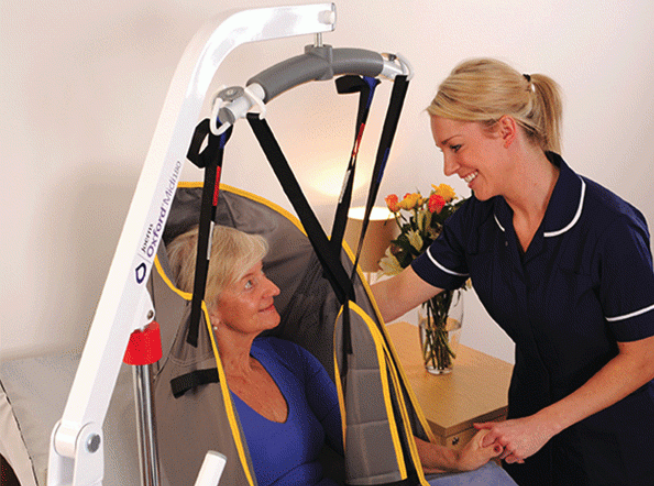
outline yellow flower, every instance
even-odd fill
[[[456,194],[452,187],[446,184],[441,184],[438,186],[432,184],[432,186],[434,193],[443,197],[446,203],[447,203],[456,198]]]
[[[416,221],[418,225],[418,229],[421,233],[430,228],[431,220],[431,212],[422,210],[418,213],[416,217]]]
[[[386,275],[395,275],[400,273],[403,269],[399,263],[396,257],[391,253],[391,247],[388,247],[385,252],[385,256],[379,261],[379,267],[381,268],[381,272]]]
[[[421,198],[421,195],[418,193],[409,193],[405,195],[402,201],[399,202],[396,206],[402,209],[409,210],[414,209]]]
[[[397,194],[391,194],[385,198],[388,208],[393,212],[400,234],[387,250],[385,255],[379,263],[380,274],[387,275],[394,275],[399,273],[415,259],[418,255],[423,253],[431,243],[437,239],[443,229],[444,222],[460,205],[452,201],[460,198],[449,184],[431,184],[432,188],[427,198],[422,196],[419,189],[412,193],[407,193],[400,199]]]
[[[418,231],[414,230],[409,230],[407,233],[407,237],[410,244],[419,252],[423,250],[423,239]]]

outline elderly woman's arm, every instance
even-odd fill
[[[372,287],[372,291],[383,318],[387,322],[392,321],[403,315],[410,310],[416,307],[442,291],[442,289],[432,286],[420,278],[410,266],[409,266],[400,273],[388,279],[377,282]]]

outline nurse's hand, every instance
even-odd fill
[[[536,453],[550,440],[554,433],[550,431],[550,427],[546,424],[533,416],[518,419],[514,419],[501,422],[490,422],[474,424],[477,429],[486,429],[488,432],[483,439],[482,446],[487,447],[494,443],[504,447],[504,452],[500,455],[500,459],[504,459],[508,463],[523,463],[525,459]]]

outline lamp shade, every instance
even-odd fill
[[[399,230],[392,214],[386,207],[373,207],[368,225],[360,258],[359,263],[363,271],[368,273],[377,272],[379,269],[378,262],[384,255],[391,241],[399,235]],[[344,237],[353,252],[357,251],[363,220],[365,213],[365,207],[352,207],[348,213],[348,219]]]

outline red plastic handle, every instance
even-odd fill
[[[162,351],[160,327],[156,321],[152,321],[144,330],[136,330],[131,335],[123,361],[127,364],[132,365],[144,365],[153,364],[162,358]]]

